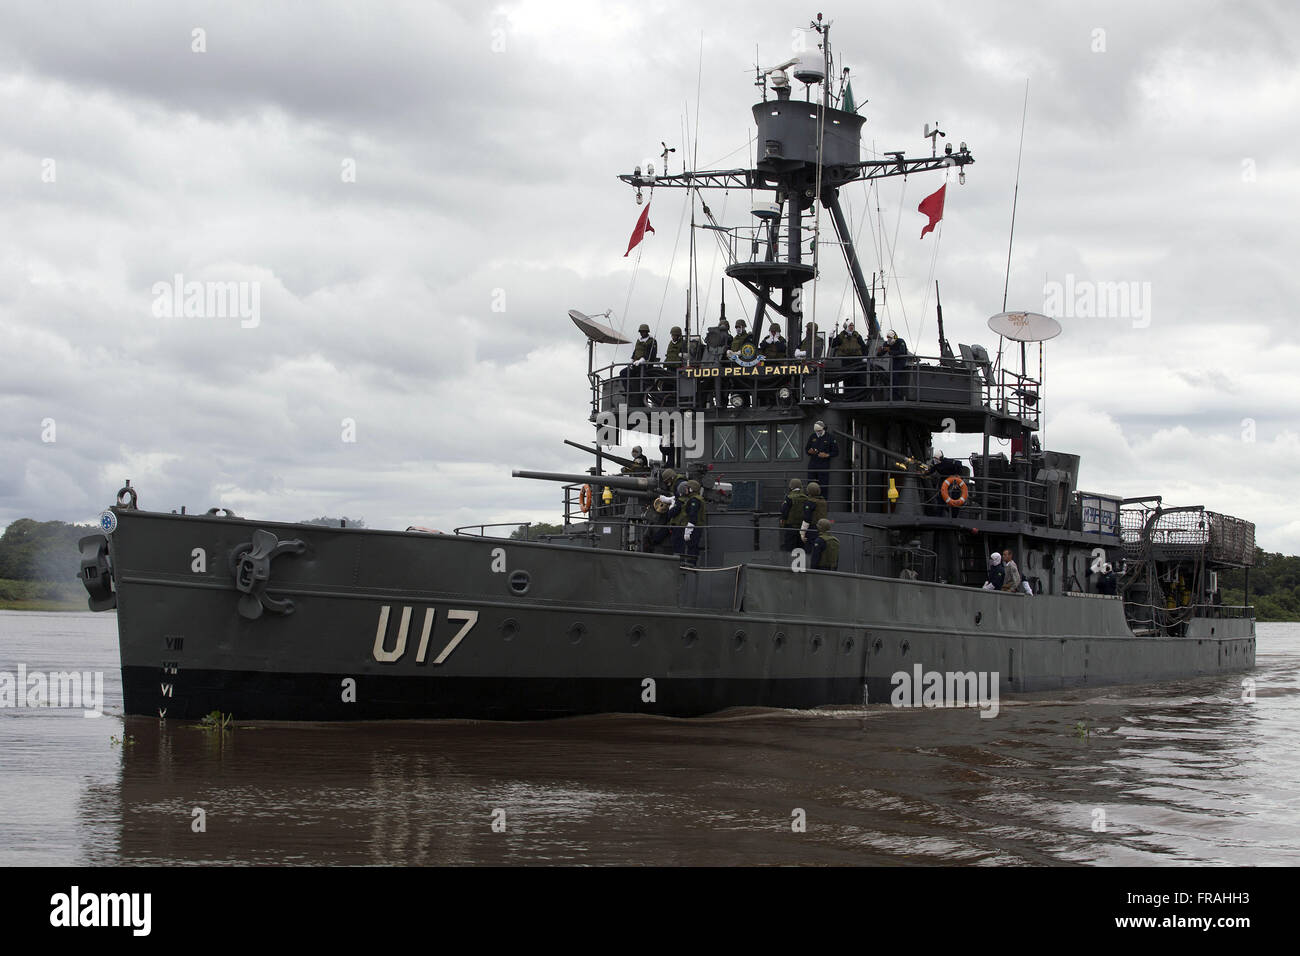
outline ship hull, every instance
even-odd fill
[[[109,545],[115,580],[126,713],[194,719],[216,710],[240,719],[341,720],[400,718],[528,719],[608,712],[695,716],[737,706],[796,708],[890,701],[900,683],[896,675],[976,674],[1003,694],[1152,681],[1245,671],[1255,666],[1254,622],[1248,618],[1194,619],[1181,637],[1137,637],[1127,628],[1119,600],[1094,597],[1011,595],[931,583],[753,565],[694,571],[661,556],[480,538],[320,527],[114,509],[119,519]],[[259,529],[303,546],[272,560],[266,594],[293,603],[293,612],[241,616],[230,558]]]

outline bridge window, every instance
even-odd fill
[[[713,452],[712,456],[714,461],[736,461],[736,448],[737,430],[735,425],[719,425],[714,427],[712,431],[713,441]]]
[[[776,460],[799,460],[802,456],[801,442],[798,426],[793,424],[779,424],[775,426]]]
[[[765,424],[759,425],[745,425],[744,461],[766,461],[769,457],[769,439],[771,427]]]

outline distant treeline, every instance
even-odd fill
[[[65,582],[76,579],[79,575],[80,559],[77,544],[79,539],[96,531],[95,525],[79,525],[56,521],[38,522],[27,517],[11,523],[0,537],[0,579],[23,581]]]
[[[1277,553],[1267,553],[1257,547],[1255,566],[1249,569],[1249,602],[1255,606],[1257,619],[1261,621],[1300,621],[1300,556],[1288,556]],[[1246,574],[1241,569],[1220,573],[1219,581],[1224,605],[1243,605]]]

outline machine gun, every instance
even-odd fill
[[[928,473],[927,463],[884,446],[866,440],[839,429],[830,429],[833,433],[849,441],[887,456],[889,466],[898,469],[903,474],[923,475]]]
[[[727,501],[732,491],[732,483],[717,480],[704,464],[691,463],[687,474],[659,465],[652,465],[649,475],[608,475],[547,472],[515,469],[511,476],[572,484],[598,486],[609,489],[624,497],[644,500],[657,498],[661,494],[672,493],[663,487],[663,475],[671,470],[677,478],[683,480],[693,478],[699,481],[706,500],[713,502]],[[613,461],[630,462],[630,460],[600,452]],[[595,449],[571,442],[567,443],[595,454]]]
[[[960,364],[956,359],[949,343],[945,336],[944,332],[942,308],[939,291],[939,284],[936,279],[936,305],[939,343],[941,359],[940,365],[947,367],[958,367]]]
[[[637,463],[633,460],[578,443],[565,439],[564,443],[572,447],[585,451],[590,454],[605,458],[615,463],[623,466],[629,468],[637,467]]]
[[[657,482],[650,476],[616,475],[599,475],[547,472],[515,469],[511,472],[513,477],[559,482],[570,484],[602,486],[617,490],[629,497],[648,498],[658,493]]]

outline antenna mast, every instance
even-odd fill
[[[1012,245],[1014,237],[1014,227],[1018,197],[1018,191],[1025,125],[1027,114],[1027,105],[1029,86],[1029,81],[1027,77],[1026,82],[1023,108],[1022,113],[1022,126],[1018,153],[1016,177],[1013,198],[1013,207],[1009,239],[1006,275],[1004,286],[1004,297],[1002,305],[1002,312],[1006,311],[1012,250]]]

